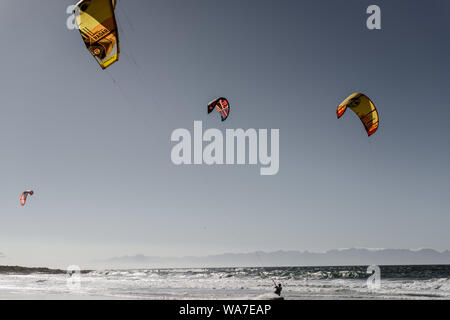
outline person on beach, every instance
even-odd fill
[[[278,285],[275,285],[275,292],[273,292],[279,296],[281,296],[282,286],[280,282]]]

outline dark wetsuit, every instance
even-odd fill
[[[279,285],[275,286],[275,295],[276,293],[279,297],[281,295],[282,287],[280,283]]]

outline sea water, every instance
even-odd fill
[[[259,268],[224,268],[105,270],[92,271],[79,276],[79,286],[70,286],[67,274],[0,274],[0,299],[7,299],[263,299],[270,298],[275,283],[282,283],[283,287],[282,295],[286,299],[450,299],[450,265],[429,265],[427,266],[381,266],[381,279],[380,288],[372,289],[367,287],[367,266],[329,267],[281,267]]]

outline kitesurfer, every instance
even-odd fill
[[[275,285],[275,292],[273,292],[279,296],[281,296],[282,286],[280,282],[278,285]]]

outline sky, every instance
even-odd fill
[[[449,249],[450,159],[448,122],[450,111],[448,103],[450,44],[448,18],[450,6],[447,0],[409,1],[322,0],[318,1],[218,0],[119,0],[116,13],[121,43],[121,60],[103,72],[85,48],[78,31],[66,28],[68,0],[1,0],[0,5],[0,38],[3,44],[0,62],[0,238],[0,264],[47,266],[89,265],[93,260],[125,255],[176,256],[281,250],[303,250],[318,251],[352,247]],[[275,176],[261,176],[256,165],[174,165],[171,160],[171,133],[179,127],[193,131],[194,121],[202,121],[204,129],[280,129],[280,170]],[[372,98],[380,114],[380,129],[369,139],[356,115],[349,111],[337,121],[336,106],[353,92],[362,92]],[[221,95],[230,98],[231,116],[223,123],[217,113],[207,114],[206,103]],[[381,30],[366,29],[366,8],[375,3],[381,8]],[[19,205],[19,194],[27,188],[36,191],[25,208]]]

